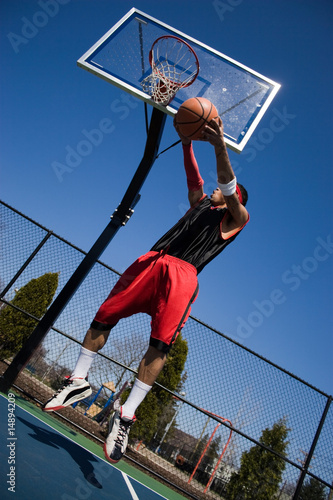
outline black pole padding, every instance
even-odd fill
[[[63,310],[103,252],[107,247],[119,229],[126,224],[133,212],[133,209],[139,198],[139,192],[149,172],[153,165],[157,155],[167,115],[160,110],[154,107],[152,113],[145,149],[143,157],[121,202],[111,217],[111,220],[63,288],[34,330],[5,372],[0,379],[0,390],[7,392],[44,338]]]

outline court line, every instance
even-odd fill
[[[122,470],[121,473],[126,484],[128,488],[130,493],[132,496],[133,500],[139,500],[139,498],[136,493],[127,475]]]

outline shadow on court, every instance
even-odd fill
[[[94,454],[16,404],[13,411],[9,413],[10,404],[4,396],[0,395],[0,496],[1,500],[15,497],[18,500],[34,499],[39,500],[154,500],[165,498]],[[16,422],[11,427],[7,415]],[[68,430],[68,435],[77,436],[74,432]]]
[[[20,421],[34,432],[27,434],[37,441],[45,445],[57,449],[61,448],[67,452],[78,465],[84,477],[88,483],[97,488],[102,488],[102,486],[95,476],[93,463],[97,463],[97,459],[88,451],[64,437],[60,434],[47,429],[44,429],[36,425],[22,417],[16,417]]]

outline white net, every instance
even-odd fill
[[[152,73],[142,81],[142,87],[145,92],[150,95],[155,102],[166,106],[172,99],[178,90],[183,87],[188,86],[195,80],[199,70],[198,60],[193,50],[190,46],[177,37],[170,36],[166,36],[157,40],[153,45],[150,56],[151,59]]]

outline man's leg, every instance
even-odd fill
[[[110,329],[105,330],[101,330],[90,327],[85,336],[82,346],[88,350],[92,351],[93,352],[98,352],[105,344],[107,340],[110,333]]]
[[[137,378],[129,395],[125,403],[122,407],[121,415],[129,419],[133,419],[136,409],[146,396],[163,368],[166,360],[166,354],[156,349],[155,347],[149,346],[149,347],[140,364]]]
[[[138,379],[147,384],[152,386],[156,380],[159,374],[162,370],[165,364],[167,355],[163,352],[152,346],[149,347],[140,364],[138,372]]]
[[[137,408],[147,395],[165,364],[167,354],[150,345],[139,366],[138,376],[134,383],[133,387],[124,405],[114,414],[110,424],[109,433],[104,447],[104,451],[107,459],[114,463],[118,462],[122,457],[126,449],[128,441],[128,436],[131,426],[135,421],[135,412]]]
[[[60,410],[90,396],[92,392],[90,385],[86,379],[90,367],[95,358],[97,353],[106,343],[110,330],[99,330],[91,327],[87,332],[81,348],[79,356],[73,372],[63,385],[45,404],[42,411],[53,411]]]
[[[90,327],[85,336],[80,352],[76,365],[70,377],[70,379],[78,378],[85,379],[94,360],[98,351],[104,346],[108,338],[111,329],[104,330],[100,330]]]
[[[197,270],[192,265],[164,254],[163,258],[158,259],[152,271],[155,277],[154,287],[150,287],[151,292],[150,299],[150,312],[152,319],[152,325],[150,345],[140,364],[137,378],[127,400],[120,410],[115,412],[110,423],[109,432],[104,448],[106,458],[112,462],[118,462],[124,454],[127,446],[130,427],[135,421],[135,411],[146,396],[164,366],[166,359],[166,354],[176,339],[179,332],[185,323],[190,313],[191,306],[198,294]]]
[[[92,393],[89,383],[85,379],[96,354],[105,345],[111,329],[121,318],[140,312],[148,312],[140,307],[145,298],[147,305],[149,302],[149,294],[147,298],[144,292],[148,290],[142,279],[142,288],[131,286],[139,274],[145,271],[149,282],[148,269],[152,264],[152,255],[146,258],[140,258],[125,271],[107,298],[100,307],[89,329],[86,334],[75,368],[71,375],[64,385],[44,406],[43,411],[52,411],[61,409],[85,398]]]

